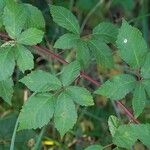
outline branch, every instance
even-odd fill
[[[56,54],[48,49],[44,47],[36,45],[37,46],[33,46],[33,48],[39,51],[45,52],[46,53],[52,57],[52,58],[57,60],[63,64],[67,64],[69,63],[60,56],[61,55]],[[119,101],[115,102],[122,108],[127,116],[132,119],[134,123],[139,124],[139,122],[127,108]],[[100,86],[100,83],[97,81],[93,79],[85,73],[82,71],[80,72],[80,76],[93,83],[94,85],[99,86]],[[8,35],[6,33],[0,32],[0,36],[3,38],[5,38],[10,39]]]

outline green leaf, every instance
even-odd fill
[[[122,59],[132,67],[134,68],[138,68],[141,67],[144,62],[147,51],[147,45],[143,38],[141,33],[138,29],[131,26],[130,26],[124,19],[121,27],[119,31],[119,34],[117,40],[117,44],[119,51],[120,54]]]
[[[118,30],[117,26],[116,26],[113,24],[109,22],[102,22],[93,29],[93,33],[92,35],[94,38],[102,40],[107,43],[113,43],[117,40]]]
[[[13,81],[11,78],[3,81],[0,81],[0,98],[1,96],[4,100],[6,102],[11,105],[11,101],[13,94],[13,84],[14,86]]]
[[[27,17],[25,9],[23,6],[23,5],[18,4],[15,2],[11,0],[6,0],[6,4],[7,4],[4,10],[3,18],[3,22],[6,30],[10,37],[14,39],[19,35],[24,27],[24,26],[26,22]]]
[[[78,21],[76,18],[68,9],[64,8],[65,7],[51,5],[50,7],[50,11],[53,18],[53,21],[59,25],[76,34],[80,34],[80,29]]]
[[[44,92],[52,90],[59,90],[57,89],[61,88],[61,83],[56,76],[53,75],[47,72],[45,72],[41,70],[36,70],[38,71],[34,71],[29,74],[20,80],[20,82],[24,83],[31,91],[38,92]]]
[[[115,116],[112,116],[112,114],[109,118],[108,122],[110,133],[111,131],[112,138],[114,136],[117,129],[121,124],[120,120]]]
[[[19,130],[26,129],[34,129],[43,127],[45,125],[49,122],[53,115],[54,111],[54,100],[52,95],[45,93],[41,93],[43,94],[39,94],[31,96],[27,101],[23,107],[19,116]]]
[[[148,53],[145,60],[144,64],[141,69],[141,74],[143,78],[148,79],[150,78],[150,66],[149,68],[150,64],[150,53]]]
[[[101,42],[97,40],[90,40],[89,43],[89,47],[95,56],[97,63],[102,65],[104,67],[108,68],[112,68],[114,64],[113,59],[112,53],[110,48],[109,47],[108,45],[103,42]]]
[[[55,43],[54,48],[63,49],[70,49],[74,47],[77,43],[78,39],[80,38],[79,35],[76,35],[71,33],[67,33],[65,34],[58,39]]]
[[[123,125],[118,128],[113,138],[113,143],[120,147],[121,147],[125,148],[130,149],[132,145],[134,145],[137,140],[139,139],[144,144],[148,147],[150,148],[150,142],[149,144],[150,134],[150,124],[140,124],[138,125],[132,124],[128,125]]]
[[[5,1],[3,0],[1,0],[0,3],[0,29],[2,27],[3,23],[3,13],[5,5]]]
[[[26,70],[30,70],[34,68],[34,64],[33,57],[32,53],[25,47],[21,45],[17,45],[16,49],[15,50],[15,55],[17,63],[17,66],[18,64],[20,70],[24,73]]]
[[[125,95],[132,91],[134,88],[136,84],[136,80],[133,76],[126,74],[120,74],[115,76],[110,80],[106,81],[99,89],[94,92],[97,94],[99,94],[103,96],[107,96],[106,97],[111,99],[112,100],[119,100],[125,97]]]
[[[68,86],[69,85],[77,78],[80,73],[80,66],[79,62],[75,61],[73,62],[71,62],[71,63],[64,66],[61,73],[61,80],[64,86]]]
[[[78,41],[78,42],[75,46],[76,51],[76,55],[77,59],[80,63],[83,68],[87,68],[89,63],[90,63],[91,55],[90,50],[87,43],[85,41],[79,40]]]
[[[92,145],[84,149],[87,150],[103,150],[103,147],[100,145],[95,145],[97,144],[93,145]]]
[[[82,87],[72,86],[70,86],[66,89],[68,96],[69,94],[72,99],[73,100],[77,103],[81,105],[82,106],[89,106],[94,105],[94,101],[90,92],[86,89]]]
[[[62,138],[64,136],[66,132],[67,132],[71,129],[72,129],[77,120],[77,114],[75,106],[72,100],[69,95],[66,94],[66,93],[62,93],[58,96],[57,101],[55,108],[54,118],[55,126],[59,132]]]
[[[35,45],[41,42],[44,34],[44,32],[35,28],[30,28],[26,30],[19,35],[17,39],[17,42],[21,44],[28,45]]]
[[[23,4],[26,10],[27,14],[27,19],[28,17],[26,24],[26,28],[36,28],[41,30],[45,29],[45,21],[42,13],[38,8],[33,6],[29,4]]]
[[[144,86],[142,83],[138,83],[135,88],[134,92],[133,93],[133,97],[132,104],[134,112],[134,115],[137,117],[142,113],[144,108],[146,104],[146,95],[145,91]]]
[[[11,47],[7,47],[3,48],[5,47],[2,48],[1,46],[0,51],[0,81],[4,80],[11,76],[13,73],[15,65],[15,61],[13,51],[12,53]]]

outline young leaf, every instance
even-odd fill
[[[144,64],[141,69],[141,74],[143,78],[148,79],[150,78],[150,53],[148,53],[145,60]]]
[[[79,62],[75,61],[73,63],[72,61],[69,65],[68,63],[66,66],[65,65],[61,73],[61,80],[64,86],[68,86],[69,85],[77,78],[80,73],[80,66]]]
[[[111,133],[112,137],[114,136],[117,129],[121,124],[120,120],[115,116],[110,116],[108,121],[109,129]]]
[[[24,73],[26,70],[30,70],[34,68],[34,64],[33,57],[32,53],[25,47],[21,45],[17,45],[17,46],[15,50],[15,56],[17,61],[17,65],[18,65],[20,70]]]
[[[62,93],[58,96],[57,101],[55,108],[54,118],[55,126],[59,132],[62,138],[64,136],[66,132],[73,128],[73,127],[77,120],[77,114],[75,106],[72,100],[69,95],[67,95],[66,93]]]
[[[7,4],[4,10],[3,18],[3,22],[6,30],[10,37],[14,39],[19,35],[24,27],[27,17],[25,9],[22,5],[18,4],[12,0],[6,0],[6,4]]]
[[[138,83],[140,84],[137,84],[133,93],[133,97],[132,104],[135,116],[137,117],[142,113],[144,108],[146,104],[146,95],[145,91],[144,86],[142,83]]]
[[[94,105],[94,102],[92,96],[89,91],[82,87],[73,86],[69,86],[66,90],[68,95],[70,95],[71,99],[74,100],[74,101],[82,106],[89,106]]]
[[[35,45],[41,42],[44,34],[44,32],[35,28],[30,28],[26,30],[20,34],[17,38],[17,42],[21,44],[28,45]]]
[[[45,29],[45,21],[42,13],[38,8],[33,6],[29,4],[23,4],[26,10],[27,14],[27,19],[28,17],[26,24],[26,28],[36,28],[41,30]]]
[[[122,125],[117,129],[115,134],[113,138],[113,143],[120,147],[121,147],[125,148],[130,149],[132,145],[134,145],[137,140],[139,140],[149,148],[150,148],[150,142],[149,144],[150,134],[150,124],[143,124],[137,125],[132,124],[128,125]]]
[[[94,92],[97,94],[99,94],[103,96],[107,96],[106,97],[111,99],[112,100],[119,100],[125,97],[125,95],[132,91],[134,88],[136,84],[136,80],[133,76],[126,74],[120,74],[115,76],[110,80],[106,81],[99,89]]]
[[[13,52],[11,51],[11,47],[4,47],[6,48],[2,47],[4,48],[0,48],[0,81],[5,80],[13,74],[14,69],[15,65],[15,61]]]
[[[50,7],[50,11],[53,18],[53,21],[59,25],[76,34],[80,34],[80,29],[78,21],[76,18],[68,9],[64,8],[65,7],[51,5]]]
[[[0,81],[0,98],[1,96],[4,100],[6,102],[11,105],[11,101],[13,94],[13,81],[10,77],[10,79],[7,79],[3,81]]]
[[[103,147],[100,145],[92,145],[88,147],[84,150],[103,150]]]
[[[93,29],[93,33],[92,35],[94,38],[102,40],[107,43],[113,43],[117,40],[118,30],[117,26],[114,25],[114,24],[107,22],[102,22]]]
[[[38,71],[34,71],[29,74],[20,80],[20,82],[24,83],[31,91],[38,92],[44,92],[52,90],[56,90],[60,88],[61,88],[61,83],[56,76],[52,75],[49,73],[45,72],[41,70],[36,70]]]
[[[90,63],[91,55],[90,50],[87,43],[85,41],[79,40],[78,41],[78,42],[75,46],[77,60],[80,62],[81,66],[81,67],[85,68],[88,67],[89,61]]]
[[[54,103],[53,96],[49,94],[45,93],[41,93],[43,94],[39,94],[31,96],[27,101],[23,107],[19,116],[19,130],[26,129],[33,129],[40,128],[47,124],[49,122],[53,115],[54,111]]]
[[[74,47],[77,43],[78,39],[80,38],[79,35],[76,35],[71,33],[67,33],[65,34],[58,39],[55,43],[54,48],[65,49],[70,49]]]
[[[89,47],[95,56],[97,63],[102,65],[103,67],[112,68],[114,63],[113,60],[113,58],[111,50],[108,45],[103,42],[98,41],[100,40],[93,40],[93,39],[89,41]]]
[[[121,56],[123,60],[127,63],[132,67],[135,68],[139,68],[143,64],[144,58],[147,52],[147,45],[143,38],[141,33],[138,29],[131,26],[130,26],[124,19],[121,27],[119,31],[119,34],[117,40],[117,45]]]

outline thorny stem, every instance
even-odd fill
[[[44,47],[40,46],[36,46],[38,45],[32,47],[39,51],[45,52],[50,55],[53,59],[56,59],[60,62],[64,64],[68,64],[69,63],[60,56],[61,55],[56,54],[48,49]],[[119,101],[115,102],[124,110],[125,114],[131,118],[134,122],[134,123],[139,124],[139,122],[133,115],[122,103],[122,102]],[[93,79],[89,76],[88,75],[81,71],[80,74],[80,76],[91,82],[95,85],[98,86],[100,86],[100,83],[97,81]],[[3,38],[5,38],[10,39],[7,34],[0,32],[0,36]]]

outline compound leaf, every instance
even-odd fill
[[[117,44],[119,51],[120,54],[122,59],[132,67],[135,68],[139,68],[144,62],[143,63],[146,54],[147,52],[147,45],[141,33],[138,29],[131,26],[130,26],[124,19],[121,27],[119,31],[119,34],[117,40]]]
[[[103,96],[107,96],[106,97],[111,99],[112,100],[119,100],[125,97],[125,95],[132,91],[134,88],[136,84],[136,80],[133,76],[126,74],[120,74],[115,76],[110,80],[106,81],[99,89],[94,92],[97,94],[99,94]]]
[[[38,71],[34,71],[29,74],[20,80],[20,82],[24,83],[31,91],[38,92],[44,92],[52,90],[56,90],[60,88],[61,88],[61,83],[56,76],[53,75],[47,72],[45,72],[41,70],[36,70]]]
[[[31,96],[27,101],[23,107],[19,116],[19,130],[26,129],[34,129],[43,127],[45,125],[49,122],[53,115],[54,111],[54,103],[53,96],[47,93],[41,93],[43,94],[39,94]]]
[[[80,29],[78,21],[76,18],[68,9],[64,8],[65,7],[51,5],[50,7],[50,11],[53,18],[53,21],[59,25],[76,34],[80,34]]]
[[[70,97],[70,96],[63,92],[64,93],[62,93],[58,96],[55,109],[54,118],[55,126],[59,132],[62,138],[64,136],[66,132],[67,132],[71,129],[72,129],[77,120],[77,114],[75,106],[71,98]]]

